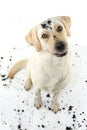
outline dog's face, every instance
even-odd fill
[[[43,22],[39,25],[37,26],[32,29],[31,30],[26,37],[27,42],[34,45],[37,51],[39,51],[44,50],[49,52],[50,53],[55,55],[59,57],[65,56],[67,54],[68,50],[67,36],[70,36],[70,31],[71,21],[69,17],[65,16],[60,16],[58,17],[50,18],[47,20]]]

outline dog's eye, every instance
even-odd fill
[[[49,35],[47,34],[42,34],[42,38],[45,38],[43,39],[48,38],[49,38]]]
[[[58,32],[60,32],[64,29],[63,28],[62,26],[58,26],[57,29]]]

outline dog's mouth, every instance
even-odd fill
[[[67,55],[67,51],[65,52],[58,54],[60,53],[54,53],[54,55],[58,57],[62,57],[66,55]]]

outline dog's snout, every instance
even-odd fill
[[[63,41],[59,41],[61,42],[57,42],[55,45],[55,49],[58,51],[62,51],[65,50],[65,43]]]

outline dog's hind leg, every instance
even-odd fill
[[[32,84],[31,78],[29,76],[25,82],[25,87],[24,85],[25,90],[29,90],[31,88]]]

